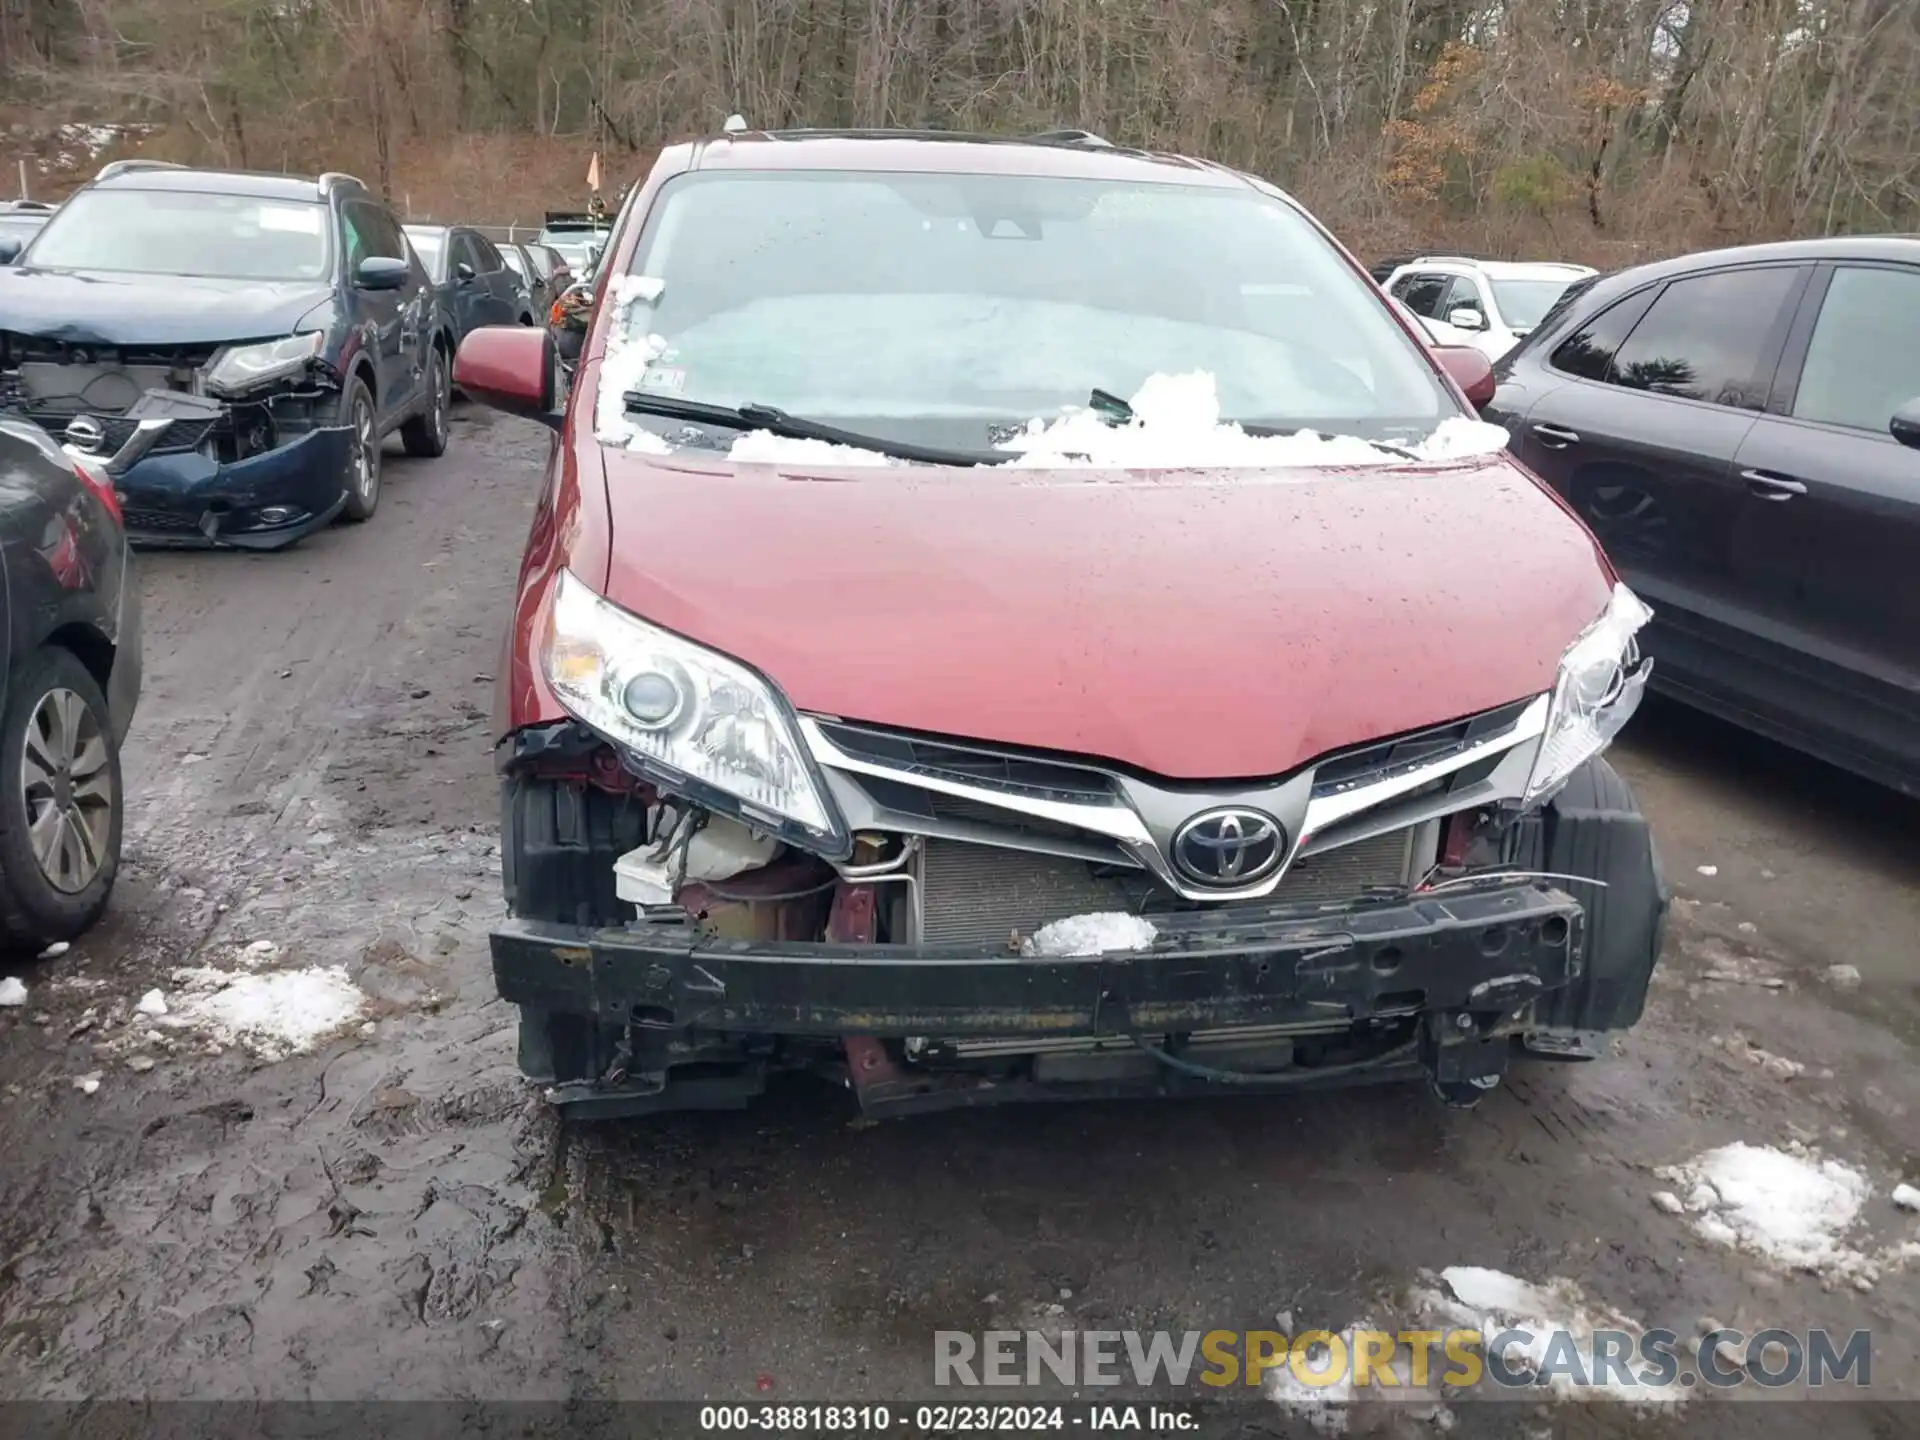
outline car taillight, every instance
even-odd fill
[[[124,516],[120,501],[109,476],[100,462],[89,457],[78,456],[68,452],[75,474],[109,512],[117,523],[124,525]]]

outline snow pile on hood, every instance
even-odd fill
[[[169,1028],[189,1028],[202,1032],[219,1045],[239,1044],[263,1060],[273,1061],[305,1052],[360,1017],[365,998],[340,965],[279,971],[229,971],[205,967],[188,967],[175,970],[172,977],[179,987],[165,1015],[154,1019]]]
[[[1674,1185],[1699,1234],[1716,1243],[1749,1251],[1785,1266],[1817,1272],[1854,1273],[1867,1262],[1843,1240],[1857,1222],[1871,1188],[1864,1174],[1840,1162],[1737,1141],[1702,1155],[1685,1165],[1658,1169],[1656,1176]]]
[[[1586,1373],[1596,1330],[1619,1331],[1635,1336],[1635,1349],[1645,1326],[1587,1298],[1576,1283],[1555,1277],[1538,1286],[1497,1270],[1474,1266],[1452,1266],[1439,1272],[1438,1285],[1415,1289],[1412,1300],[1432,1324],[1479,1330],[1483,1347],[1504,1339],[1499,1352],[1508,1371],[1545,1375],[1539,1393],[1560,1400],[1614,1399],[1638,1404],[1671,1403],[1685,1398],[1684,1392],[1625,1383],[1612,1373]],[[1577,1367],[1562,1364],[1569,1353],[1578,1356]],[[1506,1332],[1526,1332],[1525,1342]]]
[[[1355,437],[1305,433],[1271,436],[1250,435],[1236,423],[1222,421],[1215,376],[1202,370],[1180,375],[1150,375],[1130,401],[1131,419],[1116,426],[1089,408],[1075,409],[1052,421],[1031,420],[1022,432],[1000,445],[1020,457],[1009,463],[1018,467],[1069,468],[1091,466],[1145,469],[1163,468],[1377,466],[1409,463],[1408,456]],[[1503,428],[1461,416],[1444,420],[1428,438],[1403,448],[1417,461],[1437,462],[1495,453],[1505,448],[1510,437]]]
[[[1156,927],[1144,918],[1123,912],[1097,912],[1066,917],[1043,926],[1020,944],[1020,954],[1030,957],[1078,957],[1117,951],[1143,950],[1151,946],[1158,933]]]

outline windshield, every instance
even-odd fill
[[[1129,397],[1152,375],[1206,371],[1215,379],[1221,414],[1248,426],[1322,430],[1380,440],[1425,435],[1457,410],[1412,341],[1393,322],[1378,291],[1353,271],[1306,218],[1286,203],[1251,189],[1005,175],[794,172],[690,175],[674,180],[650,217],[634,260],[631,292],[624,337],[660,336],[638,388],[724,406],[754,402],[907,442],[976,447],[1001,440],[1009,428],[1086,405],[1094,388]]]
[[[1548,280],[1495,280],[1491,282],[1495,300],[1502,318],[1510,329],[1518,331],[1529,330],[1536,326],[1576,277]]]
[[[204,192],[93,189],[76,194],[51,216],[30,245],[26,263],[45,268],[274,281],[312,281],[327,276],[330,254],[326,207],[321,203]]]
[[[437,284],[445,279],[445,232],[431,230],[418,230],[408,227],[403,227],[405,235],[432,280]]]

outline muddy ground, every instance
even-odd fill
[[[1606,1063],[1529,1069],[1474,1113],[1445,1112],[1415,1089],[1142,1105],[1017,1109],[867,1126],[838,1091],[796,1083],[747,1113],[563,1129],[522,1086],[513,1064],[513,1010],[493,998],[484,935],[500,909],[487,710],[501,627],[544,452],[544,431],[465,408],[449,456],[431,463],[390,456],[380,515],[282,554],[145,556],[147,690],[125,761],[132,806],[121,891],[106,924],[63,957],[11,966],[33,987],[29,1006],[0,1014],[0,1398],[928,1398],[934,1330],[1042,1323],[1085,1328],[1295,1328],[1388,1315],[1420,1271],[1461,1263],[1578,1281],[1593,1299],[1646,1324],[1873,1328],[1877,1393],[1920,1394],[1915,1268],[1861,1289],[1711,1245],[1650,1202],[1654,1170],[1730,1140],[1807,1144],[1865,1170],[1876,1186],[1860,1244],[1890,1246],[1916,1229],[1886,1201],[1894,1180],[1920,1178],[1920,806],[1663,704],[1649,704],[1619,756],[1654,820],[1679,900],[1651,1014]],[[126,1007],[182,964],[224,965],[261,939],[280,947],[274,964],[342,965],[372,998],[368,1027],[279,1064],[183,1042],[146,1071],[128,1065]],[[1885,1421],[1849,1408],[1821,1428],[1865,1435]],[[1783,1079],[1729,1037],[1806,1066]],[[1827,977],[1841,962],[1862,972],[1852,989]]]

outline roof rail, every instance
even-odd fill
[[[368,188],[363,181],[352,175],[344,172],[325,172],[318,177],[318,185],[322,194],[330,193],[334,187],[342,184],[349,185],[365,190]]]
[[[1038,132],[1024,137],[1030,141],[1037,143],[1067,145],[1080,145],[1096,148],[1114,148],[1111,142],[1099,135],[1083,129],[1063,128]]]
[[[1402,263],[1455,263],[1474,264],[1481,263],[1490,257],[1460,254],[1424,254]]]
[[[101,168],[94,177],[96,181],[111,178],[120,174],[138,171],[166,169],[185,169],[189,167],[176,163],[155,159],[129,158],[110,162]]]

